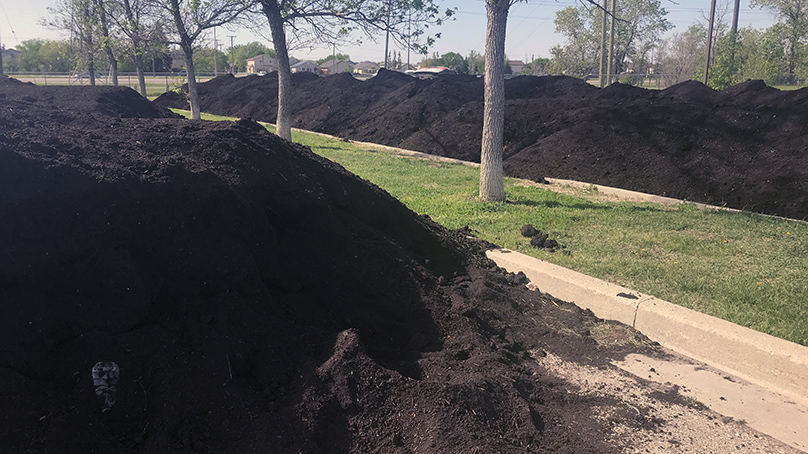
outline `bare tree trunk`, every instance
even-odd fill
[[[145,98],[147,97],[147,92],[145,82],[145,74],[141,64],[136,64],[136,70],[138,79],[139,89],[141,96]]]
[[[485,84],[483,130],[481,155],[480,198],[486,201],[505,201],[506,197],[504,187],[502,162],[503,158],[504,114],[505,101],[504,88],[505,45],[507,17],[510,4],[510,0],[486,0],[487,20],[485,62]]]
[[[117,65],[118,63],[113,51],[109,31],[108,17],[105,7],[104,2],[100,0],[95,0],[95,9],[98,15],[100,30],[102,37],[101,45],[105,52],[112,71],[112,85],[116,87],[118,86],[118,70]]]
[[[267,18],[269,23],[278,66],[278,107],[276,123],[276,133],[279,137],[291,141],[291,107],[292,102],[291,91],[292,86],[291,79],[291,70],[284,28],[284,23],[281,14],[279,6],[276,0],[262,0],[263,11]]]
[[[189,102],[191,109],[191,115],[192,119],[197,120],[201,119],[201,113],[199,103],[198,89],[196,84],[195,69],[193,61],[193,52],[190,45],[183,44],[181,47],[183,48],[187,77]]]
[[[147,94],[145,82],[145,75],[143,58],[142,57],[136,49],[135,55],[134,59],[138,81],[139,86],[139,90],[142,97],[146,98]],[[139,49],[140,45],[139,41],[135,44],[135,48]]]
[[[112,73],[112,85],[116,87],[119,85],[118,80],[118,68],[117,61],[111,48],[107,45],[105,48],[106,54],[111,67]]]
[[[92,50],[88,52],[88,61],[89,81],[91,86],[96,86],[95,73],[96,71],[94,58]],[[93,41],[88,41],[88,48],[92,49],[91,42]]]

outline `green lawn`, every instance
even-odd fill
[[[808,346],[808,223],[771,218],[749,213],[704,210],[691,205],[666,206],[649,203],[600,201],[596,190],[572,190],[561,193],[514,179],[506,178],[507,203],[491,203],[478,201],[479,171],[476,167],[405,157],[383,150],[356,146],[342,141],[295,131],[292,140],[311,147],[314,152],[339,163],[349,170],[381,187],[412,209],[452,229],[468,225],[478,237],[508,248],[708,314],[785,339]],[[534,249],[518,231],[527,223],[548,233],[571,252],[570,256]]]

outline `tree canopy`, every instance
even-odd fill
[[[395,41],[422,52],[432,44],[438,35],[429,35],[425,32],[429,26],[438,25],[455,13],[450,8],[442,14],[434,0],[258,0],[269,25],[279,69],[277,132],[280,137],[291,140],[291,73],[289,62],[289,42],[302,43],[334,43],[352,39],[357,34],[368,39],[374,39],[383,34],[392,37]]]
[[[615,32],[613,72],[619,73],[627,69],[630,63],[635,67],[644,69],[650,62],[650,53],[657,45],[663,34],[674,26],[665,18],[667,12],[661,5],[660,0],[622,0],[617,2]],[[603,10],[588,3],[573,7],[571,6],[558,11],[554,22],[556,32],[566,37],[566,44],[551,49],[553,60],[551,67],[553,72],[581,77],[599,71],[598,56],[602,31],[602,20]]]

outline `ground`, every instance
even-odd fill
[[[617,83],[601,90],[577,78],[520,76],[506,81],[504,169],[507,175],[539,181],[546,177],[567,179],[799,219],[808,218],[808,107],[808,88],[782,92],[759,81],[749,81],[718,92],[692,80],[661,90],[648,90]],[[483,79],[461,75],[422,80],[384,70],[367,81],[356,81],[349,73],[320,79],[312,75],[295,75],[293,126],[342,137],[479,162],[483,105]],[[202,111],[275,122],[277,106],[277,78],[275,73],[260,77],[220,77],[199,86]],[[162,105],[188,109],[182,94],[167,94],[155,101]]]
[[[465,229],[450,231],[412,212],[383,191],[300,146],[283,141],[252,121],[210,122],[183,120],[143,99],[126,87],[40,87],[0,78],[0,323],[0,452],[126,453],[460,453],[795,452],[737,422],[729,421],[680,396],[675,386],[660,387],[620,372],[609,363],[635,351],[659,357],[670,354],[628,326],[595,318],[591,313],[527,287],[525,276],[506,273],[483,256],[487,245]],[[115,361],[121,370],[111,410],[95,392],[91,370],[98,361]]]

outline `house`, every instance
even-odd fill
[[[277,59],[264,54],[246,59],[246,69],[248,74],[254,74],[267,73],[278,70]]]
[[[172,71],[177,71],[185,68],[185,61],[184,56],[180,50],[173,49],[170,54],[172,60],[171,67]]]
[[[525,66],[525,63],[521,60],[508,60],[507,63],[511,68],[512,72],[512,74],[520,74]]]
[[[321,74],[320,69],[316,63],[309,61],[299,61],[296,63],[291,65],[291,73],[298,73],[307,72],[317,74]]]
[[[5,64],[11,65],[15,65],[19,58],[20,52],[12,48],[10,49],[2,49],[2,59]]]
[[[363,75],[373,75],[377,74],[380,68],[378,64],[368,61],[364,61],[357,64],[353,69],[353,73]]]
[[[330,60],[320,65],[320,69],[324,75],[325,74],[331,75],[345,72],[352,72],[356,64],[349,60]]]

